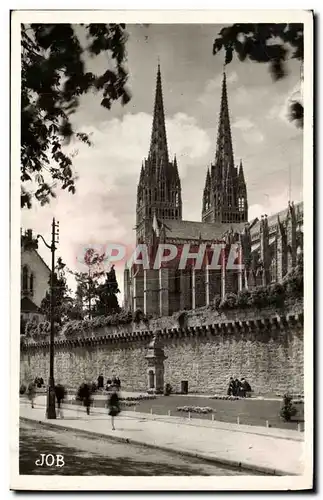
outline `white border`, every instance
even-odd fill
[[[45,490],[117,490],[121,487],[120,478],[106,477],[18,476],[19,384],[19,353],[20,349],[19,334],[14,336],[12,332],[19,332],[19,314],[20,264],[20,204],[19,153],[20,85],[19,71],[20,65],[20,36],[19,23],[24,22],[53,23],[66,22],[75,23],[103,22],[106,15],[109,22],[183,24],[190,23],[225,24],[251,22],[257,23],[298,22],[304,23],[304,98],[305,110],[304,133],[304,211],[305,294],[307,306],[305,310],[304,327],[305,348],[304,357],[306,402],[305,407],[306,429],[305,433],[306,443],[304,461],[306,470],[303,476],[267,477],[234,476],[222,477],[146,477],[122,478],[122,488],[130,490],[171,490],[175,491],[190,490],[265,490],[302,489],[310,487],[312,483],[313,459],[313,414],[312,410],[313,392],[313,368],[312,364],[313,346],[313,295],[312,291],[313,275],[313,262],[311,256],[313,245],[313,155],[313,137],[312,133],[313,113],[313,22],[312,12],[291,10],[209,11],[196,10],[186,11],[175,10],[161,11],[152,10],[138,11],[67,11],[17,11],[12,14],[12,50],[11,54],[12,68],[11,97],[11,228],[11,310],[10,369],[11,377],[10,390],[11,430],[10,428],[11,472],[10,488],[14,489]]]

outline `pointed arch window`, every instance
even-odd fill
[[[161,201],[165,201],[165,186],[163,182],[161,185]]]
[[[175,194],[175,206],[178,207],[179,207],[179,195],[177,191]]]
[[[244,211],[245,209],[245,201],[244,197],[239,197],[238,201],[238,205],[239,211]]]
[[[22,281],[22,288],[23,292],[27,292],[28,290],[28,268],[27,266],[23,266]]]
[[[29,289],[31,294],[33,294],[34,290],[34,275],[35,274],[31,273],[29,279]]]

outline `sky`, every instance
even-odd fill
[[[57,196],[49,205],[41,207],[35,203],[33,209],[22,209],[22,228],[29,228],[50,240],[50,227],[53,216],[60,222],[60,240],[57,253],[71,270],[86,270],[81,263],[84,250],[90,246],[99,248],[108,242],[130,245],[135,243],[135,221],[136,193],[142,161],[148,155],[158,60],[161,68],[167,135],[170,157],[176,154],[182,186],[183,220],[201,220],[202,197],[207,169],[215,155],[224,58],[222,53],[212,56],[213,41],[223,26],[219,25],[128,25],[127,62],[129,73],[128,87],[132,96],[131,101],[124,107],[115,102],[110,111],[100,106],[100,97],[92,93],[82,97],[80,105],[72,120],[75,128],[91,134],[92,147],[77,143],[68,145],[67,150],[73,157],[73,165],[78,176],[75,195],[57,190]],[[265,213],[270,215],[286,207],[289,199],[299,203],[302,199],[303,132],[288,121],[286,114],[288,99],[300,90],[300,62],[290,59],[287,64],[288,75],[280,82],[273,82],[268,65],[246,61],[242,63],[235,57],[226,68],[228,96],[233,146],[236,166],[242,159],[247,186],[249,209],[249,220]],[[107,68],[107,56],[101,55],[86,62],[90,70],[101,73]],[[123,274],[121,268],[116,268],[120,291],[119,304],[123,299]],[[40,241],[39,252],[46,262],[50,262],[49,252]],[[81,26],[76,26],[75,30],[82,40],[83,34]],[[74,289],[74,281],[68,282]]]

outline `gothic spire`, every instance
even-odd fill
[[[176,181],[180,181],[178,169],[177,160],[176,155],[174,155],[174,159],[173,163],[175,175],[175,179]]]
[[[226,79],[226,75],[224,71],[223,75],[222,90],[219,122],[216,153],[216,163],[221,169],[222,178],[225,182],[231,174],[234,167],[234,162],[231,132],[229,112],[227,90]]]
[[[165,120],[163,101],[161,76],[160,65],[159,63],[158,65],[155,97],[154,112],[152,130],[150,147],[149,156],[154,163],[158,165],[168,165],[168,153],[166,133]]]
[[[238,175],[238,179],[240,184],[245,184],[245,181],[243,167],[242,160],[240,160],[239,171]]]

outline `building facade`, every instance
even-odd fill
[[[228,292],[236,293],[242,289],[278,282],[296,265],[297,255],[303,249],[303,204],[288,203],[287,209],[270,217],[264,216],[248,222],[248,198],[242,160],[235,166],[231,133],[228,97],[225,72],[223,77],[217,140],[214,160],[207,169],[204,190],[202,196],[202,210],[201,221],[183,221],[182,216],[182,203],[181,184],[176,156],[170,161],[168,152],[160,66],[158,66],[151,140],[147,159],[143,160],[137,191],[136,222],[136,243],[147,245],[149,262],[154,262],[159,244],[175,244],[180,252],[185,244],[191,245],[190,253],[205,250],[205,257],[199,270],[194,259],[189,260],[184,270],[178,267],[179,256],[163,267],[145,269],[141,266],[133,265],[124,271],[125,306],[134,311],[141,308],[145,314],[158,315],[169,315],[177,311],[207,306],[216,297],[224,298]],[[234,244],[237,249],[238,260],[244,267],[237,270],[227,269],[230,250]],[[220,269],[212,269],[213,243],[221,243]]]
[[[38,247],[37,240],[33,239],[32,231],[28,229],[25,233],[21,235],[21,318],[28,320],[42,321],[44,317],[39,310],[42,301],[49,289],[50,269],[41,257],[37,251]]]

